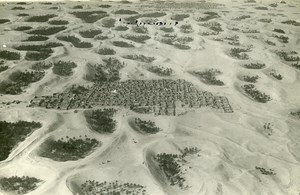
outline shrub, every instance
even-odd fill
[[[238,17],[237,17],[232,20],[235,20],[240,21],[248,18],[252,18],[251,17],[250,15],[243,15]]]
[[[291,66],[299,70],[300,70],[300,66],[299,61],[298,59],[297,63],[292,63]]]
[[[266,40],[266,42],[267,44],[272,46],[276,46],[277,45],[273,42],[269,40]]]
[[[77,5],[72,8],[73,9],[83,9],[83,6],[81,5]]]
[[[148,33],[148,29],[146,27],[142,26],[135,26],[133,27],[132,28],[133,32],[138,33],[144,34]]]
[[[26,8],[19,6],[15,6],[17,7],[14,7],[10,10],[24,10]]]
[[[230,49],[230,56],[234,57],[241,60],[245,60],[249,59],[249,56],[245,53],[243,52],[247,52],[251,50],[250,49],[238,48],[234,48]]]
[[[152,12],[154,13],[149,13],[141,14],[140,17],[147,17],[156,18],[161,17],[166,15],[166,13],[162,12]]]
[[[298,22],[294,20],[285,20],[287,21],[283,21],[280,23],[287,24],[296,26],[300,26],[300,22]]]
[[[24,121],[12,122],[0,121],[0,130],[1,134],[0,139],[0,161],[2,161],[6,159],[9,155],[13,148],[15,148],[19,143],[23,141],[35,130],[42,127],[41,123],[37,122],[30,122]],[[3,187],[3,185],[0,185],[1,186]]]
[[[9,22],[11,21],[8,19],[0,19],[0,24],[3,24]]]
[[[22,90],[22,86],[20,84],[16,83],[3,81],[4,82],[0,83],[0,93],[4,94],[17,95],[22,93],[23,92]],[[1,150],[0,152],[1,154]]]
[[[145,43],[145,41],[151,38],[150,36],[146,35],[132,35],[126,34],[128,35],[122,35],[121,37],[125,39],[126,39],[139,43]]]
[[[65,20],[52,20],[48,22],[49,24],[54,25],[65,25],[69,24],[69,22]]]
[[[32,83],[36,82],[40,80],[44,77],[45,73],[46,72],[40,71],[27,71],[23,72],[19,71],[14,71],[9,77],[10,80],[19,84],[23,87],[27,86],[31,83]]]
[[[154,122],[149,120],[147,121],[142,120],[139,118],[135,118],[134,123],[136,126],[138,131],[141,133],[153,134],[157,133],[162,130],[156,126]]]
[[[100,40],[105,40],[109,38],[110,37],[102,35],[98,35],[94,37],[95,39]]]
[[[171,20],[179,21],[183,21],[184,19],[189,17],[189,14],[177,14],[173,16],[172,15]]]
[[[94,149],[100,145],[100,142],[95,139],[86,138],[85,140],[83,139],[70,138],[67,136],[65,140],[62,138],[58,140],[55,140],[49,139],[42,144],[41,149],[39,152],[39,156],[52,159],[52,160],[61,162],[78,160],[84,158],[91,153]]]
[[[180,28],[181,32],[185,33],[189,33],[193,32],[192,26],[189,24],[183,24],[185,25],[181,25]]]
[[[255,7],[255,9],[260,10],[268,10],[268,8],[266,7]]]
[[[107,19],[103,19],[102,22],[102,26],[106,28],[111,28],[115,26],[115,24],[116,20],[112,18],[105,18]]]
[[[30,26],[20,26],[16,28],[13,30],[19,31],[23,31],[32,29],[32,27]]]
[[[3,65],[5,62],[4,60],[0,60],[0,73],[8,69],[10,67]]]
[[[277,74],[274,72],[272,72],[269,74],[278,80],[282,80],[283,78],[281,74]]]
[[[100,19],[101,19],[108,16],[108,14],[106,12],[98,10],[99,11],[90,11],[72,12],[71,14],[75,15],[76,17],[81,19],[82,20],[87,23],[93,23],[99,20]]]
[[[45,35],[52,35],[64,30],[68,28],[64,26],[54,26],[52,27],[39,27],[35,29],[28,32],[28,34],[32,34]]]
[[[269,175],[276,175],[276,174],[273,169],[266,170],[265,168],[260,167],[256,166],[255,169],[260,171],[262,173],[260,174]]]
[[[170,32],[174,32],[174,29],[171,27],[161,27],[160,30],[162,30],[162,31],[170,33]]]
[[[279,36],[275,34],[272,35],[280,41],[280,42],[284,43],[288,43],[288,41],[289,37],[281,35]]]
[[[173,74],[173,70],[170,68],[166,68],[159,66],[150,66],[147,70],[160,76],[171,76]]]
[[[209,69],[201,72],[197,72],[195,71],[191,72],[192,74],[196,76],[203,82],[210,85],[216,85],[220,86],[224,85],[224,82],[220,80],[217,79],[216,76],[222,74],[222,72],[216,69]]]
[[[139,61],[147,63],[150,63],[154,61],[156,59],[153,57],[149,57],[142,55],[126,55],[121,57],[124,57],[122,58],[129,59]]]
[[[175,43],[173,44],[174,46],[175,47],[182,50],[186,50],[190,49],[190,46],[178,43]]]
[[[284,30],[280,29],[275,29],[272,31],[279,33],[285,34]]]
[[[243,78],[244,81],[252,83],[256,83],[256,82],[259,77],[256,75],[257,76],[252,76],[244,75]]]
[[[59,61],[54,63],[53,66],[54,66],[52,70],[53,70],[53,73],[58,75],[61,76],[71,76],[73,74],[73,70],[76,66],[77,67],[76,63],[69,61],[60,61],[62,60]]]
[[[271,7],[277,7],[279,5],[277,3],[273,3],[268,5]]]
[[[8,50],[0,50],[0,57],[1,59],[10,60],[20,60],[21,56],[20,53],[16,52],[6,51]]]
[[[258,21],[266,23],[269,23],[273,21],[271,19],[263,18],[261,19],[258,20]]]
[[[261,69],[266,67],[266,65],[262,63],[252,63],[248,64],[244,64],[243,66],[248,69]]]
[[[89,126],[89,128],[99,133],[113,133],[115,130],[117,122],[113,119],[112,118],[116,112],[116,110],[114,109],[105,109],[101,110],[97,109],[99,110],[88,110],[84,112],[84,115],[87,122]]]
[[[97,35],[101,34],[103,32],[99,29],[89,29],[91,30],[80,31],[79,34],[84,38],[93,38]]]
[[[28,16],[30,15],[25,13],[21,13],[16,16],[23,17]]]
[[[291,115],[296,117],[300,118],[300,111],[296,111],[294,112],[290,112]]]
[[[118,26],[114,28],[114,30],[119,31],[125,31],[129,29],[127,26]]]
[[[123,41],[114,41],[111,43],[115,46],[119,47],[123,47],[127,48],[134,47],[134,45],[128,43]]]
[[[49,39],[48,37],[40,35],[34,35],[29,37],[25,40],[22,41],[45,41]]]
[[[112,6],[110,5],[105,4],[103,5],[99,5],[99,7],[104,8],[110,8]]]
[[[120,10],[115,11],[117,12],[113,12],[116,14],[125,15],[129,15],[138,14],[138,12],[130,10],[126,10],[122,9]]]
[[[37,185],[43,181],[34,177],[22,176],[23,177],[13,176],[11,177],[4,177],[0,179],[0,185],[1,189],[7,192],[12,192],[15,194],[26,194],[34,190],[39,186]]]
[[[102,48],[98,50],[97,53],[101,55],[115,55],[116,53],[116,51],[110,48]]]
[[[242,88],[245,92],[248,95],[253,99],[257,101],[262,103],[266,103],[266,102],[271,100],[270,96],[257,90],[253,84],[246,84],[242,86]]]
[[[32,65],[31,68],[31,69],[41,71],[41,70],[45,70],[50,68],[54,65],[51,63],[47,63],[43,61],[44,62],[39,62]]]
[[[47,22],[50,18],[57,17],[57,15],[53,14],[46,14],[48,15],[33,16],[32,16],[25,20],[27,22]]]
[[[70,35],[66,36],[61,36],[57,37],[57,39],[63,41],[70,42],[77,48],[90,48],[94,46],[91,43],[82,41],[78,38],[74,36]]]

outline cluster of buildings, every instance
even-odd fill
[[[215,96],[210,92],[199,90],[191,83],[181,79],[177,80],[164,79],[160,80],[130,80],[119,82],[104,82],[96,83],[92,86],[87,88],[74,85],[69,89],[62,93],[56,93],[51,96],[47,96],[35,97],[30,103],[29,107],[44,107],[50,109],[75,109],[82,108],[105,107],[122,107],[134,110],[144,111],[148,113],[153,113],[157,115],[177,115],[178,109],[192,108],[209,107],[220,110],[227,113],[233,112],[227,98],[223,96]]]

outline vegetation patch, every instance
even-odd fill
[[[29,16],[30,15],[25,13],[21,13],[16,16],[23,17]]]
[[[292,116],[300,118],[300,111],[296,111],[294,112],[290,112],[290,113]]]
[[[245,64],[242,66],[248,69],[261,69],[266,67],[267,66],[263,63],[248,63],[250,64]]]
[[[260,7],[255,7],[255,9],[260,10],[268,10],[268,8],[266,7],[258,6]]]
[[[54,74],[56,74],[60,76],[71,76],[73,74],[73,70],[76,66],[77,67],[76,63],[75,63],[71,61],[61,61],[60,59],[60,61],[53,63],[53,69],[52,69]]]
[[[282,59],[288,62],[300,61],[300,57],[298,56],[292,56],[298,53],[295,51],[288,52],[282,51],[280,51],[276,50],[275,53]]]
[[[88,155],[97,147],[101,145],[101,143],[95,139],[85,138],[86,139],[76,138],[69,138],[67,135],[66,139],[62,138],[58,140],[49,139],[44,142],[41,147],[41,149],[39,152],[39,156],[52,159],[52,160],[62,162],[69,161],[73,161],[85,158]]]
[[[285,34],[285,31],[281,29],[274,29],[273,31],[278,33]]]
[[[112,18],[106,18],[102,20],[102,26],[106,28],[111,28],[115,27],[115,24],[116,20]]]
[[[16,52],[13,52],[5,50],[0,50],[0,58],[6,60],[20,60],[21,56],[20,53]]]
[[[122,56],[123,58],[128,59],[134,60],[142,62],[149,63],[153,62],[155,59],[154,57],[148,57],[143,55],[139,55],[133,54],[135,55],[128,55]]]
[[[132,29],[133,32],[137,33],[144,34],[148,33],[148,31],[147,27],[143,26],[133,26]]]
[[[116,180],[117,181],[107,182],[105,181],[100,183],[100,182],[92,180],[87,180],[86,182],[81,185],[81,189],[84,194],[87,195],[99,194],[104,195],[119,195],[123,194],[134,195],[147,195],[146,189],[145,188],[147,187],[138,184],[132,183],[122,183]]]
[[[260,171],[261,174],[266,175],[276,175],[276,174],[273,169],[264,169],[266,168],[256,166],[255,169]]]
[[[97,53],[101,55],[115,55],[116,53],[116,51],[110,48],[102,48],[98,50]]]
[[[161,66],[151,66],[147,68],[148,71],[156,74],[160,76],[170,76],[172,75],[174,71],[170,68],[165,68]]]
[[[17,7],[14,7],[10,10],[25,10],[25,8],[20,6],[15,6]]]
[[[258,102],[265,103],[271,100],[271,97],[268,95],[264,93],[259,91],[253,84],[246,84],[242,86],[242,88],[245,92],[248,95],[254,100]]]
[[[45,26],[46,27],[39,27],[35,29],[28,32],[28,34],[32,34],[45,35],[51,35],[55,34],[59,32],[67,29],[67,27],[63,26],[53,26],[49,27]]]
[[[289,37],[281,35],[279,36],[275,34],[273,34],[273,37],[277,38],[280,42],[284,43],[288,43]]]
[[[260,77],[256,75],[257,76],[254,76],[244,75],[243,78],[244,81],[252,83],[256,83],[258,78]]]
[[[140,133],[153,134],[157,133],[162,130],[160,128],[156,126],[154,122],[150,120],[146,121],[147,120],[142,120],[139,118],[135,118],[134,121],[134,125],[138,128],[136,128]]]
[[[251,16],[249,15],[244,15],[237,17],[232,20],[240,21],[246,19],[251,18]]]
[[[57,15],[53,14],[46,14],[48,15],[33,16],[30,17],[25,20],[27,22],[47,22],[50,18],[57,17]]]
[[[115,14],[126,15],[131,15],[138,14],[138,12],[130,10],[126,10],[122,9],[120,10],[116,10],[118,11],[114,12]]]
[[[9,22],[11,21],[8,19],[0,19],[0,24],[3,24]]]
[[[91,43],[82,41],[78,38],[74,36],[70,35],[66,35],[68,36],[58,36],[57,39],[63,41],[69,42],[73,44],[76,48],[90,48],[94,46]]]
[[[190,73],[196,76],[203,82],[210,85],[216,85],[220,86],[224,85],[224,82],[220,80],[217,79],[216,76],[222,74],[222,72],[216,69],[212,69],[214,68],[210,69],[201,72],[193,71]]]
[[[277,73],[273,68],[272,71],[271,70],[270,75],[277,79],[278,80],[282,80],[283,79],[282,75]]]
[[[119,31],[125,31],[129,29],[127,26],[116,26],[114,29],[114,30]]]
[[[48,37],[40,35],[31,35],[33,36],[29,36],[27,39],[23,40],[24,42],[29,41],[45,41],[49,39]]]
[[[8,157],[10,153],[19,143],[23,141],[35,130],[42,127],[41,123],[35,122],[20,121],[12,123],[13,122],[0,121],[0,130],[1,134],[0,139],[0,161],[4,160]]]
[[[95,131],[99,133],[112,133],[115,131],[117,122],[112,118],[116,112],[116,110],[114,109],[105,109],[101,110],[100,109],[96,110],[86,110],[84,113],[84,115],[90,129]]]
[[[52,67],[53,65],[53,63],[47,63],[43,61],[41,62],[36,63],[31,66],[31,69],[39,71],[46,70]]]
[[[264,23],[271,23],[272,21],[272,20],[267,18],[264,18],[257,20]]]
[[[229,55],[232,57],[242,60],[246,60],[250,58],[249,57],[245,52],[249,52],[250,50],[249,48],[245,49],[246,48],[231,48],[230,51]]]
[[[52,20],[48,22],[49,24],[54,25],[65,25],[69,24],[69,22],[65,20]]]
[[[146,35],[132,35],[129,34],[125,35],[120,36],[125,39],[126,39],[139,43],[145,43],[145,41],[151,38],[150,36]]]
[[[134,47],[135,46],[131,44],[123,41],[113,41],[112,43],[114,46],[128,48]]]
[[[80,31],[79,34],[84,38],[93,38],[97,35],[101,34],[103,32],[99,29],[89,29],[91,30]]]
[[[168,33],[174,32],[174,29],[171,27],[161,27],[160,30],[161,30]]]
[[[100,19],[101,19],[108,16],[108,15],[105,11],[101,11],[99,10],[97,11],[80,11],[70,13],[72,14],[78,18],[79,18],[85,22],[88,23],[93,23],[99,20]]]
[[[23,71],[25,72],[19,71],[14,71],[9,77],[10,80],[24,87],[30,85],[28,84],[36,82],[40,80],[44,77],[45,73],[46,72],[40,71]]]
[[[43,181],[34,177],[24,176],[20,177],[16,176],[11,176],[13,177],[4,177],[0,179],[0,188],[5,191],[8,192],[20,195],[22,194],[26,194],[36,189]]]
[[[193,29],[191,25],[189,24],[185,24],[180,26],[180,31],[184,33],[189,33],[193,32]]]
[[[20,31],[24,31],[32,29],[32,27],[30,26],[20,26],[16,28],[13,30]]]
[[[189,14],[175,14],[177,15],[173,15],[171,18],[171,20],[179,21],[183,21],[184,19],[189,17]]]
[[[295,26],[300,26],[300,22],[298,22],[294,20],[285,20],[287,21],[282,21],[281,23]]]
[[[4,65],[5,63],[5,61],[4,60],[0,60],[0,73],[7,70],[9,67]]]

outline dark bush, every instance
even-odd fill
[[[20,26],[16,28],[13,30],[19,31],[23,31],[32,29],[32,27],[30,26]]]
[[[252,83],[256,83],[256,82],[259,77],[256,75],[257,76],[252,76],[244,75],[243,78],[244,81]]]
[[[23,17],[28,16],[30,15],[25,13],[21,13],[16,16]]]
[[[126,10],[120,9],[122,10],[117,10],[117,11],[113,13],[117,14],[124,15],[129,15],[138,14],[138,12],[130,10]]]
[[[243,66],[248,69],[261,69],[266,67],[267,66],[263,63],[251,63],[247,64],[244,64]]]
[[[134,54],[136,55],[128,55],[122,56],[123,58],[128,59],[139,61],[147,63],[150,63],[154,61],[156,59],[153,57],[149,57],[142,55],[138,55]]]
[[[90,48],[94,46],[91,43],[82,41],[78,38],[74,36],[70,35],[66,36],[61,36],[57,37],[57,39],[63,41],[70,42],[77,48]]]
[[[45,51],[39,51],[41,52],[35,51],[27,51],[25,57],[26,60],[31,61],[35,61],[44,60],[50,57],[53,52],[52,50],[47,50]]]
[[[24,7],[17,6],[15,7],[14,7],[10,10],[24,10],[25,8]]]
[[[118,26],[114,28],[114,30],[119,31],[125,31],[129,29],[127,26]]]
[[[85,117],[88,124],[90,128],[91,129],[99,133],[113,133],[115,130],[117,122],[113,119],[112,118],[116,112],[116,110],[114,109],[105,109],[101,110],[97,109],[99,110],[88,110],[84,112]]]
[[[271,97],[268,95],[259,91],[260,90],[257,90],[253,84],[246,84],[242,86],[242,88],[245,92],[248,95],[253,99],[257,101],[262,103],[266,103],[266,102],[271,100]]]
[[[50,18],[57,17],[57,15],[53,14],[46,14],[48,15],[33,16],[32,16],[25,20],[27,22],[47,22]]]
[[[48,37],[40,35],[35,35],[31,36],[24,40],[22,41],[45,41],[49,39]]]
[[[161,129],[157,127],[153,121],[147,120],[149,121],[142,120],[139,118],[135,118],[134,123],[136,126],[138,131],[141,133],[153,134],[157,133],[162,130]]]
[[[32,65],[31,68],[31,69],[39,71],[44,70],[46,70],[52,67],[54,65],[51,63],[47,63],[43,61],[44,62],[39,62]]]
[[[80,31],[79,34],[84,38],[93,38],[97,35],[101,34],[103,32],[99,29],[89,29],[91,30]]]
[[[61,76],[71,76],[73,74],[73,70],[76,66],[77,67],[76,63],[69,61],[61,61],[61,60],[52,64],[54,65],[53,69],[53,73]]]
[[[272,31],[279,33],[285,34],[284,30],[280,29],[275,29]]]
[[[101,55],[115,55],[116,53],[116,51],[110,48],[102,48],[98,50],[97,53]]]
[[[280,23],[287,24],[296,26],[300,26],[300,22],[298,22],[294,20],[287,20]]]
[[[116,20],[112,18],[106,18],[102,20],[102,26],[106,28],[113,28],[115,25]]]
[[[189,14],[177,14],[173,16],[172,15],[171,20],[179,21],[183,21],[184,19],[189,17]]]
[[[198,77],[199,77],[200,80],[205,83],[211,85],[216,85],[220,86],[224,85],[224,82],[220,80],[217,79],[216,76],[222,74],[222,72],[216,69],[208,69],[208,70],[200,72],[195,71],[191,72],[194,75]]]
[[[21,56],[20,53],[16,52],[6,51],[8,50],[0,50],[0,57],[1,59],[10,60],[20,60]]]
[[[146,27],[142,26],[133,26],[132,28],[133,32],[138,33],[144,34],[148,33],[148,29]]]
[[[162,30],[162,31],[170,33],[170,32],[174,32],[174,29],[171,27],[161,27],[160,30]]]
[[[145,43],[145,41],[151,38],[150,36],[146,35],[132,35],[129,34],[125,35],[120,36],[125,39],[126,39],[139,43]]]
[[[0,19],[0,24],[3,24],[9,22],[11,21],[8,19]]]
[[[131,44],[123,41],[113,41],[112,43],[114,46],[128,48],[134,47],[135,46]]]
[[[170,68],[166,68],[159,66],[149,66],[151,67],[147,68],[147,70],[160,76],[171,76],[173,72],[174,71]]]
[[[82,20],[87,23],[93,23],[99,20],[100,19],[101,19],[108,16],[108,14],[106,12],[102,11],[98,10],[100,11],[90,11],[72,12],[71,14],[75,15],[76,17],[81,19]]]
[[[65,20],[52,20],[48,22],[49,24],[54,25],[65,25],[69,24],[69,22]]]
[[[13,177],[4,177],[0,179],[0,188],[5,191],[8,192],[12,192],[15,194],[26,194],[34,190],[39,186],[37,185],[43,181],[34,177],[30,177],[26,176],[21,177],[15,176],[11,176]]]
[[[32,34],[45,35],[51,35],[55,34],[59,32],[67,29],[67,27],[63,26],[54,26],[52,27],[39,27],[35,29],[28,32],[28,34]]]

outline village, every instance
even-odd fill
[[[99,82],[90,87],[85,88],[85,87],[73,85],[71,88],[62,93],[55,93],[51,96],[47,96],[35,97],[30,103],[29,107],[44,107],[48,109],[60,109],[64,110],[84,108],[105,107],[123,107],[129,109],[146,113],[153,113],[156,115],[172,115],[176,116],[178,108],[191,108],[210,107],[221,111],[227,113],[233,112],[232,108],[225,96],[215,96],[211,93],[207,91],[203,91],[198,89],[191,83],[181,79],[175,80],[161,79],[163,80],[129,80],[122,82]]]

